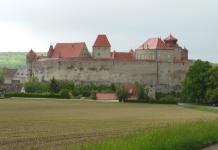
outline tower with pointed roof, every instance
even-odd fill
[[[93,46],[93,58],[108,59],[112,58],[111,57],[111,46],[108,40],[106,35],[98,35],[98,36]]]
[[[27,82],[32,80],[32,61],[35,59],[37,59],[37,56],[32,49],[31,49],[27,55],[26,56],[26,80]]]

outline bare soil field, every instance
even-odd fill
[[[133,132],[137,132],[143,129],[155,128],[159,128],[173,123],[176,124],[184,123],[188,121],[194,121],[201,118],[208,119],[212,119],[217,118],[217,114],[184,108],[177,105],[140,104],[103,102],[78,100],[63,100],[41,99],[0,99],[0,149],[33,149],[37,148],[41,149],[52,148],[63,148],[67,146],[72,146],[84,143],[88,143],[95,140],[103,139],[115,136],[128,134]]]

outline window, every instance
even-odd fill
[[[161,59],[161,54],[159,54],[159,59]]]
[[[153,59],[155,59],[154,53],[153,55]]]
[[[145,58],[146,60],[146,56],[145,54]]]
[[[16,74],[19,75],[19,73]]]
[[[168,58],[170,61],[170,54],[168,54]]]
[[[149,54],[149,59],[151,59],[151,54]]]
[[[183,55],[183,52],[181,52],[181,55]]]
[[[100,53],[98,53],[98,56],[100,56]]]
[[[141,56],[140,54],[140,58],[141,60]]]

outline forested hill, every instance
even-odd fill
[[[26,67],[26,55],[29,53],[27,52],[0,52],[0,67],[1,69],[4,65],[5,66],[11,69],[25,69]],[[40,56],[43,54],[43,56],[47,56],[47,52],[36,52],[37,55]]]
[[[29,53],[27,52],[0,52],[0,67],[1,69],[4,65],[5,66],[11,69],[25,69],[26,67],[26,55]],[[40,56],[43,54],[43,56],[47,56],[47,52],[36,52],[37,55]],[[218,64],[210,63],[212,65],[216,65]],[[91,55],[93,54],[90,51]],[[193,62],[195,61],[194,59]]]

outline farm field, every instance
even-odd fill
[[[149,128],[159,128],[171,124],[179,124],[197,120],[201,118],[208,119],[212,119],[217,118],[217,114],[213,113],[184,108],[177,105],[139,104],[103,102],[78,100],[63,100],[41,99],[0,99],[0,149],[27,149],[36,148],[43,149],[50,148],[63,148],[67,146],[71,146],[78,145],[82,143],[88,143],[99,139],[103,139],[120,135],[125,135],[129,133],[136,132]]]

